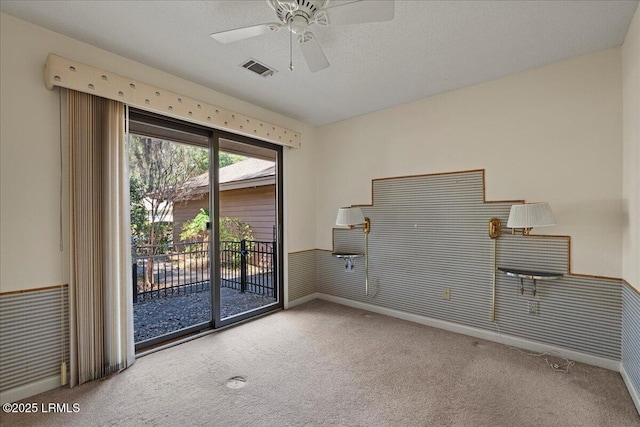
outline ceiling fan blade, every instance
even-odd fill
[[[316,72],[328,68],[330,65],[322,49],[312,32],[306,32],[297,39],[304,57],[311,72]]]
[[[209,35],[214,39],[222,43],[229,43],[277,31],[283,26],[277,23],[266,23],[257,25],[219,32]]]
[[[325,9],[327,16],[329,25],[352,24],[387,21],[394,19],[394,0],[381,0],[365,1],[362,0]]]

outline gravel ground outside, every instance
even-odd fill
[[[206,290],[183,295],[179,295],[157,298],[153,298],[134,304],[134,341],[138,342],[157,337],[161,335],[201,323],[209,321],[211,317],[210,302],[210,290]],[[224,318],[260,307],[275,302],[275,298],[249,293],[242,293],[233,289],[221,287],[221,317]]]

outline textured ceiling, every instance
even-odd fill
[[[312,28],[331,64],[330,68],[311,74],[295,44],[293,49],[294,72],[289,71],[289,35],[283,31],[229,44],[220,44],[209,37],[210,33],[244,26],[278,21],[266,1],[2,1],[0,10],[24,20],[313,125],[326,124],[576,56],[622,44],[638,2],[628,1],[395,1],[395,20],[388,22]],[[276,74],[266,79],[240,68],[239,64],[250,56],[278,70]]]

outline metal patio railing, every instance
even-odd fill
[[[209,243],[205,241],[198,241],[166,245],[141,245],[132,247],[133,263],[133,302],[136,303],[151,298],[159,298],[192,293],[210,289],[210,258]],[[274,242],[268,242],[244,240],[240,241],[220,241],[221,286],[265,296],[276,297],[276,259]]]

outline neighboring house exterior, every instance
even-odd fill
[[[173,222],[173,208],[171,203],[164,201],[159,201],[151,197],[144,197],[143,202],[144,206],[147,212],[147,219],[150,223],[163,222]],[[152,213],[154,201],[157,207],[157,212],[155,215]]]
[[[276,223],[276,204],[275,163],[272,161],[251,158],[219,169],[220,195],[219,193],[220,216],[237,218],[250,225],[255,241],[273,242],[273,230]],[[209,174],[205,173],[194,178],[193,182],[196,187],[194,198],[184,201],[176,201],[173,206],[174,234],[174,242],[180,242],[180,235],[184,222],[194,218],[200,210],[209,208]]]

